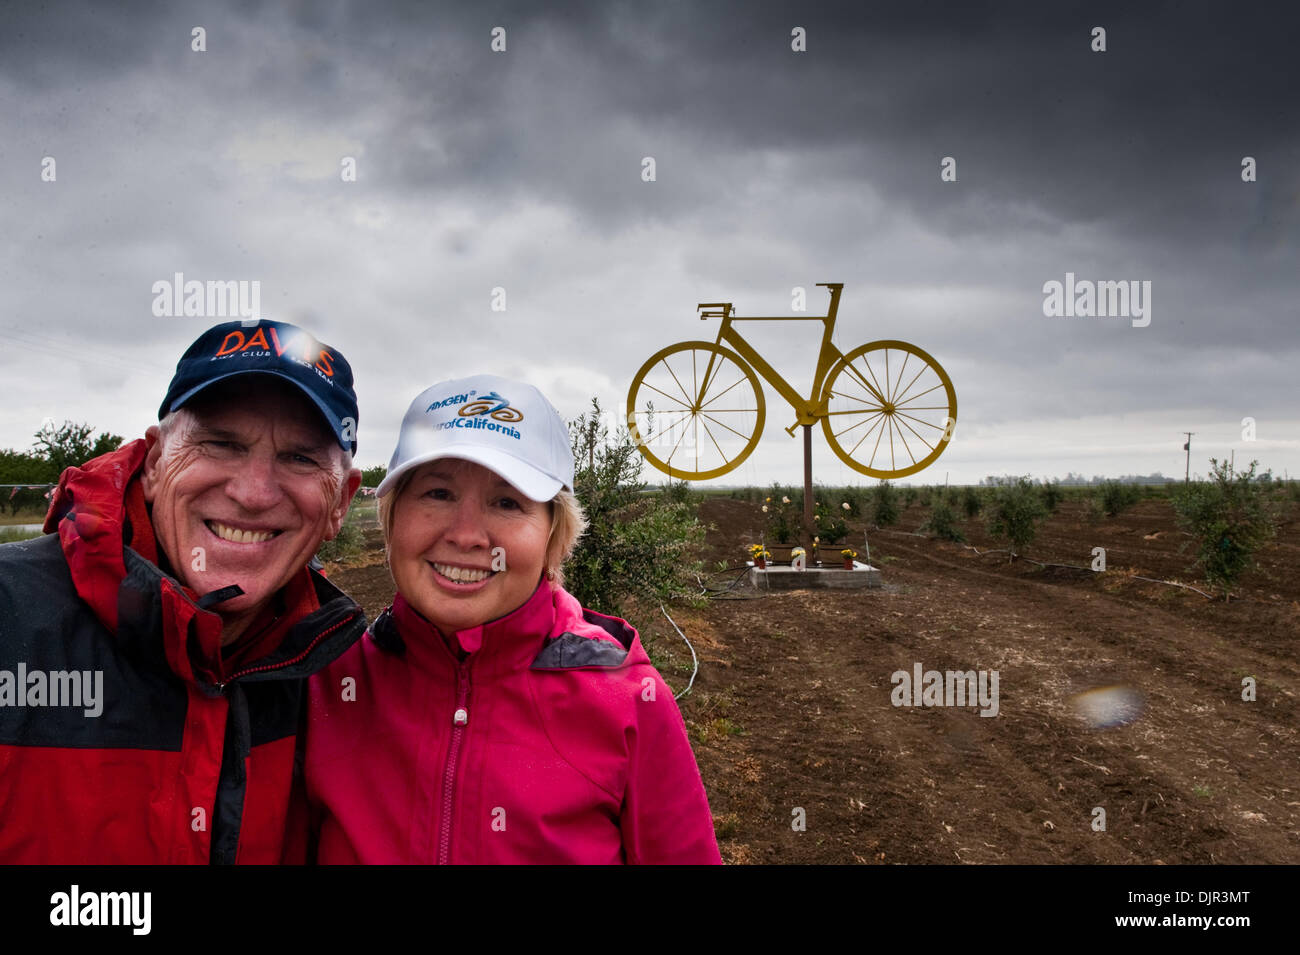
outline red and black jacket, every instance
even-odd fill
[[[200,607],[198,597],[161,569],[138,478],[147,446],[141,439],[64,474],[52,503],[44,538],[0,546],[0,863],[278,863],[286,859],[286,826],[292,802],[301,797],[301,778],[295,776],[295,744],[303,713],[306,678],[342,654],[366,629],[359,605],[310,569],[285,587],[268,613],[272,625],[242,655],[220,648],[221,617]],[[89,697],[102,678],[95,707],[75,698],[83,688]]]

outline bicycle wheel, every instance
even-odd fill
[[[864,474],[883,479],[895,479],[918,472],[933,463],[948,445],[957,419],[956,394],[947,372],[927,353],[914,345],[894,340],[882,340],[860,346],[843,357],[829,374],[821,396],[827,401],[827,416],[821,419],[825,436],[834,453],[847,465]]]
[[[764,396],[755,371],[734,352],[713,342],[696,341],[673,344],[654,354],[635,375],[627,397],[627,425],[633,441],[648,462],[675,480],[703,480],[719,476],[739,466],[751,453],[762,435],[765,416]]]

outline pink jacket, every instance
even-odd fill
[[[458,663],[438,631],[399,596],[351,649],[310,680],[305,775],[320,863],[641,863],[720,864],[706,793],[673,694],[647,658],[636,631],[623,620],[583,609],[574,597],[543,582],[525,605],[501,619],[454,634],[467,657]]]

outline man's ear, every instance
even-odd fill
[[[339,533],[353,499],[361,484],[362,478],[362,471],[354,467],[346,476],[340,491],[340,496],[338,504],[331,514],[331,519],[325,541],[333,540]]]
[[[148,428],[145,434],[147,450],[141,477],[141,484],[146,503],[152,503],[156,492],[163,444],[161,440],[160,428],[156,425]]]

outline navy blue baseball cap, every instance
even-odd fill
[[[182,356],[159,411],[159,420],[180,408],[209,386],[234,376],[254,373],[274,375],[297,386],[319,409],[342,448],[355,454],[358,411],[351,367],[339,351],[319,341],[302,329],[289,323],[263,320],[251,326],[238,321],[219,324],[203,333]]]

